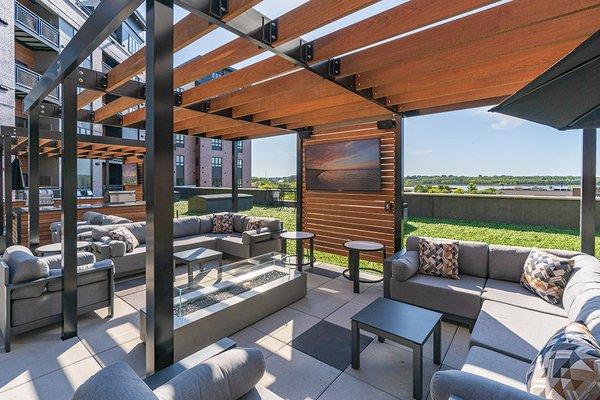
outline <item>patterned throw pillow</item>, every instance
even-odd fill
[[[600,346],[585,325],[579,322],[573,322],[560,330],[551,338],[533,361],[526,375],[527,388],[530,393],[549,400],[563,400],[596,399],[600,398]]]
[[[126,252],[132,252],[135,248],[139,246],[139,242],[133,234],[127,227],[121,226],[109,232],[109,237],[114,240],[118,240],[126,243]]]
[[[247,219],[246,226],[246,230],[259,230],[262,226],[262,220],[254,217],[250,217]]]
[[[213,215],[213,222],[212,233],[233,233],[233,225],[234,217],[233,213],[222,213]]]
[[[559,304],[562,299],[563,293],[570,275],[573,269],[574,260],[562,258],[546,252],[534,249],[530,253],[525,263],[520,283],[524,287],[535,293],[543,299],[552,304]]]
[[[459,246],[457,241],[449,242],[434,241],[427,239],[419,238],[419,273],[424,274],[444,277],[459,280],[458,267],[458,262]]]

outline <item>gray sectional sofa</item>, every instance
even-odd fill
[[[182,251],[200,247],[217,250],[231,257],[244,259],[271,252],[282,251],[282,246],[280,235],[283,231],[283,224],[280,220],[269,218],[261,218],[263,227],[268,228],[260,232],[247,229],[247,216],[235,213],[233,233],[225,234],[212,233],[212,215],[184,217],[173,219],[174,252]],[[122,224],[129,229],[136,237],[140,245],[131,252],[126,252],[125,242],[109,239],[109,232],[115,229],[118,225],[109,225],[96,227],[92,229],[93,250],[99,259],[112,259],[115,266],[115,276],[120,277],[145,272],[145,265],[146,239],[145,241],[146,226],[145,222]]]
[[[384,265],[384,296],[394,299],[442,312],[448,318],[471,324],[472,330],[469,354],[461,371],[439,371],[433,377],[431,383],[431,399],[444,400],[452,396],[464,399],[530,399],[539,398],[526,392],[525,376],[531,362],[553,334],[572,321],[579,321],[586,324],[596,339],[600,339],[600,261],[592,256],[575,252],[546,250],[551,253],[574,260],[574,267],[563,296],[562,305],[551,305],[519,284],[524,263],[531,249],[522,247],[504,246],[473,242],[459,242],[459,268],[460,280],[456,280],[417,274],[418,264],[418,237],[408,237],[406,249],[387,259]]]
[[[62,321],[62,279],[61,256],[35,257],[27,247],[16,245],[6,249],[0,261],[0,298],[3,303],[0,307],[0,329],[4,338],[5,352],[10,351],[10,336]],[[86,252],[77,253],[78,314],[83,314],[105,307],[109,307],[109,313],[112,317],[114,302],[114,274],[112,261],[108,260],[97,262],[93,254]]]
[[[108,366],[90,378],[77,389],[71,400],[236,400],[281,400],[281,398],[258,384],[265,371],[265,364],[262,352],[257,349],[240,349],[229,350],[206,361],[183,371],[164,384],[153,390],[143,382],[126,363],[121,362]]]
[[[126,218],[113,215],[108,215],[92,211],[87,211],[82,215],[83,220],[77,222],[77,232],[79,241],[91,237],[91,232],[94,227],[105,225],[113,225],[118,224],[131,223],[132,221]],[[53,243],[58,243],[61,241],[62,231],[62,226],[61,222],[54,222],[50,224],[51,238]]]

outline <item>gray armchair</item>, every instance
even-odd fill
[[[181,372],[167,382],[153,390],[126,364],[121,362],[108,366],[93,376],[77,389],[73,396],[72,400],[206,400],[280,400],[280,398],[265,388],[257,385],[265,370],[265,362],[261,351],[257,349],[231,349]]]
[[[37,257],[25,246],[12,246],[7,248],[0,262],[0,299],[3,303],[0,307],[0,330],[4,338],[4,347],[6,352],[10,351],[11,336],[61,321],[62,315],[62,279],[61,256]],[[84,314],[107,306],[112,317],[114,303],[114,268],[111,260],[96,262],[94,254],[80,251],[77,255],[78,314]]]

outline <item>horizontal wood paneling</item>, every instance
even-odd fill
[[[33,50],[27,47],[16,41],[15,42],[15,60],[19,61],[23,63],[31,70],[35,70],[35,61],[34,54]]]
[[[318,131],[305,141],[305,148],[311,145],[319,143],[330,143],[357,139],[380,138],[381,146],[382,192],[339,192],[307,190],[305,170],[303,173],[304,178],[303,193],[303,213],[302,217],[303,229],[315,233],[315,249],[336,254],[347,255],[347,251],[343,246],[344,242],[351,240],[370,240],[382,243],[386,246],[387,253],[392,255],[394,244],[394,220],[393,211],[385,211],[385,202],[394,202],[394,131],[379,131],[374,124],[360,126],[354,126],[332,131]],[[361,258],[373,261],[382,262],[382,253],[361,253]]]

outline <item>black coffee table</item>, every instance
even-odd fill
[[[441,361],[441,322],[442,314],[429,310],[393,300],[380,297],[351,318],[352,336],[351,348],[352,352],[352,369],[358,369],[360,365],[359,337],[361,329],[372,333],[378,336],[380,342],[388,339],[413,349],[413,397],[418,400],[422,399],[423,387],[423,346],[433,332],[434,338],[434,363],[439,365]]]

